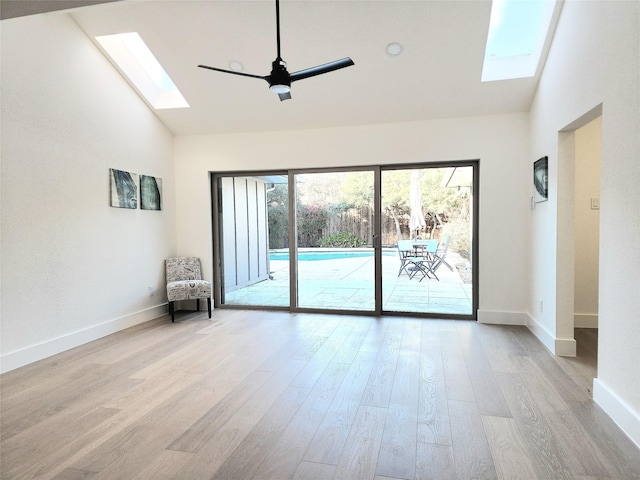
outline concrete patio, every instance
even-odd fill
[[[455,266],[466,261],[454,252],[448,252],[446,259],[453,268],[452,272],[443,264],[436,272],[439,280],[424,278],[421,282],[417,275],[412,280],[405,274],[398,276],[400,261],[394,249],[388,249],[382,255],[383,301],[383,310],[394,312],[425,313],[438,313],[468,315],[472,314],[472,285],[463,282]],[[298,262],[299,307],[349,310],[374,310],[374,265],[373,256]],[[264,281],[227,293],[223,303],[229,305],[258,306],[289,306],[289,260],[271,260],[270,265],[272,279]]]

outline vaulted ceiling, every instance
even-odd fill
[[[139,33],[176,84],[190,105],[187,109],[156,110],[156,115],[176,135],[328,127],[470,116],[528,111],[541,72],[535,77],[484,83],[480,81],[491,9],[491,1],[317,0],[282,0],[280,7],[282,54],[290,73],[349,56],[356,62],[354,66],[294,83],[291,92],[293,99],[281,102],[264,81],[200,69],[196,65],[203,64],[229,69],[229,61],[241,61],[246,73],[267,75],[276,56],[275,5],[274,0],[177,0],[147,1],[127,0],[87,6],[47,15],[70,14],[88,37],[134,31]],[[401,56],[389,57],[384,48],[391,42],[403,44]]]

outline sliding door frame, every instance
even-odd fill
[[[479,307],[479,238],[479,205],[480,159],[470,159],[472,160],[445,161],[399,164],[385,164],[380,167],[380,175],[385,171],[389,171],[422,168],[420,169],[458,167],[472,167],[473,172],[471,197],[472,201],[472,224],[471,229],[472,233],[471,250],[472,282],[472,300],[471,313],[467,315],[429,312],[424,313],[391,311],[380,308],[382,314],[386,316],[409,316],[413,317],[464,320],[477,320],[477,314]],[[381,217],[381,210],[377,216]],[[383,280],[380,274],[380,283]]]
[[[212,206],[214,301],[215,308],[267,310],[281,310],[299,313],[322,313],[360,315],[412,316],[413,317],[476,320],[479,306],[479,274],[478,270],[479,258],[479,194],[480,160],[466,160],[460,161],[425,162],[406,164],[393,164],[328,168],[254,171],[210,172]],[[421,312],[406,312],[388,311],[383,309],[382,259],[382,225],[381,184],[382,172],[416,168],[445,168],[447,167],[473,167],[472,195],[472,240],[471,244],[472,286],[472,310],[470,315]],[[301,174],[341,172],[346,171],[373,171],[374,209],[373,241],[374,253],[374,285],[375,305],[373,310],[355,310],[325,309],[302,307],[298,306],[298,268],[297,261],[298,255],[296,215],[296,175]],[[288,180],[289,214],[289,306],[232,305],[223,303],[224,291],[223,279],[224,273],[222,265],[223,257],[223,247],[220,232],[220,220],[222,203],[218,186],[218,179],[224,177],[260,177],[273,175],[286,176]]]

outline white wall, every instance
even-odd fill
[[[388,164],[480,158],[479,316],[482,321],[502,323],[524,323],[526,319],[527,285],[527,254],[521,247],[528,243],[528,204],[530,173],[526,163],[528,147],[528,126],[526,114],[508,115],[329,129],[228,135],[185,136],[176,138],[175,147],[178,247],[180,254],[198,255],[203,259],[205,276],[212,279],[212,239],[210,205],[209,171],[230,171]]]
[[[531,130],[530,161],[543,155],[550,155],[550,200],[531,214],[531,296],[529,301],[532,329],[540,335],[549,334],[560,340],[571,334],[573,320],[561,314],[565,306],[537,311],[538,298],[547,299],[565,287],[556,279],[567,279],[563,253],[573,252],[573,245],[562,232],[565,205],[559,199],[573,199],[565,190],[569,173],[559,158],[565,158],[565,142],[572,143],[575,135],[560,130],[574,130],[594,118],[586,115],[600,109],[602,113],[602,130],[599,295],[599,350],[598,377],[594,383],[594,398],[640,446],[640,383],[638,376],[640,365],[640,220],[640,98],[640,33],[639,2],[578,2],[565,2],[554,39],[530,114]],[[558,296],[559,302],[573,306],[573,297]]]
[[[600,170],[602,117],[599,117],[575,131],[575,181],[574,197],[575,229],[574,309],[575,327],[597,328],[598,305],[599,253],[599,234],[600,214],[599,209],[592,208],[592,199],[600,199]]]
[[[1,355],[4,372],[164,313],[164,258],[175,252],[175,221],[173,175],[173,137],[66,13],[56,13],[6,20],[1,25],[2,57],[1,101],[2,155],[1,203],[2,215]],[[109,167],[163,178],[164,211],[120,210],[109,206]],[[156,294],[150,298],[148,287],[156,288]]]

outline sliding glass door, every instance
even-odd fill
[[[329,311],[338,313],[399,314],[445,317],[474,318],[477,307],[477,249],[475,243],[477,224],[477,162],[446,163],[323,170],[303,170],[235,175],[212,174],[214,213],[214,266],[217,306],[284,309],[295,311]]]
[[[474,239],[474,209],[473,205],[474,164],[452,166],[413,166],[406,168],[392,168],[382,171],[382,205],[385,222],[382,229],[382,242],[391,248],[395,246],[396,258],[382,263],[382,278],[383,310],[387,312],[428,314],[435,315],[472,316],[474,311],[474,298],[472,258]]]
[[[376,308],[375,299],[375,256],[374,242],[376,225],[374,207],[374,169],[361,170],[350,170],[294,173],[295,193],[295,224],[297,241],[295,256],[295,277],[296,307],[303,309],[357,311],[374,312]]]
[[[275,175],[238,176],[214,176],[212,181],[214,204],[214,255],[214,301],[217,306],[232,305],[288,308],[290,304],[289,267],[289,202],[287,175]]]

